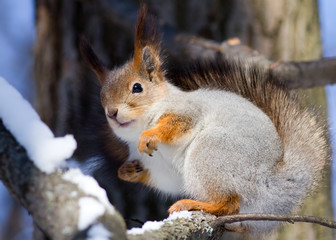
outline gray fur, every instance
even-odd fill
[[[158,119],[165,113],[172,113],[190,116],[193,120],[193,126],[190,132],[184,136],[173,146],[160,144],[158,150],[152,157],[142,154],[130,158],[140,158],[146,168],[150,170],[152,185],[161,191],[175,195],[180,193],[201,201],[210,201],[209,196],[215,191],[220,197],[234,192],[240,195],[240,213],[258,213],[289,214],[298,207],[302,200],[309,192],[317,180],[328,156],[328,152],[325,147],[326,143],[321,131],[317,128],[315,119],[309,112],[302,110],[289,117],[286,127],[290,136],[285,139],[281,139],[271,119],[259,108],[246,99],[234,93],[222,90],[211,90],[201,89],[191,92],[184,92],[167,83],[169,91],[165,96],[155,103],[147,110],[140,121],[144,123],[143,130],[154,127]],[[250,222],[245,223],[253,233],[267,233],[279,224],[275,222]],[[127,135],[127,140],[130,144],[131,152],[137,152],[136,146],[139,138],[135,136],[133,142]],[[315,152],[316,147],[322,148]]]

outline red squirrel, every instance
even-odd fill
[[[81,40],[81,53],[97,76],[101,85],[101,102],[111,129],[118,137],[127,143],[130,152],[128,160],[118,169],[119,179],[132,182],[140,182],[172,195],[183,194],[189,198],[177,201],[169,209],[169,213],[185,210],[199,210],[218,216],[240,213],[257,213],[290,214],[296,209],[317,183],[321,176],[321,171],[330,158],[326,131],[311,110],[300,106],[295,94],[274,83],[275,76],[263,73],[254,67],[247,71],[241,64],[226,62],[219,63],[211,62],[195,65],[180,72],[167,73],[161,58],[160,39],[157,29],[146,14],[146,10],[143,6],[139,12],[135,35],[134,56],[122,66],[109,70],[96,55],[87,40]],[[239,224],[243,231],[265,233],[275,228],[279,224],[275,222],[256,222],[250,221]],[[183,81],[191,91],[185,91],[175,86],[172,81]]]

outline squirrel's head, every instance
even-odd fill
[[[140,120],[144,112],[156,101],[166,93],[167,86],[162,68],[162,63],[160,59],[160,38],[155,26],[152,16],[146,16],[147,9],[144,5],[139,11],[138,19],[136,27],[134,53],[134,57],[123,65],[112,70],[108,69],[97,56],[86,39],[82,36],[80,47],[81,53],[83,57],[97,76],[101,85],[101,102],[110,125],[114,130],[121,129],[129,129],[130,125],[135,125],[136,122]]]

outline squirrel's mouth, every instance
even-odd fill
[[[119,126],[120,127],[124,128],[129,126],[133,121],[134,123],[134,120],[133,120],[126,122],[122,123],[116,120],[115,119],[116,122]]]
[[[119,126],[117,127],[125,128],[129,126],[129,125],[135,121],[136,120],[126,121],[128,122],[123,122],[117,121],[119,120],[115,117],[116,118],[109,118]]]
[[[117,111],[113,114],[106,114],[106,116],[108,120],[113,122],[114,123],[119,127],[124,128],[128,127],[129,125],[135,121],[136,120],[133,120],[122,122],[119,120],[118,121],[117,115]]]

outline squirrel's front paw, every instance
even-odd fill
[[[142,164],[139,160],[134,160],[131,162],[126,162],[123,164],[121,166],[118,170],[118,177],[124,181],[137,182],[141,181],[141,180],[143,176],[147,170],[145,170]]]
[[[149,129],[142,132],[142,133],[140,136],[138,147],[139,152],[142,153],[146,153],[152,156],[153,151],[156,151],[158,147],[158,143],[159,143],[158,139],[153,131],[154,130]]]

